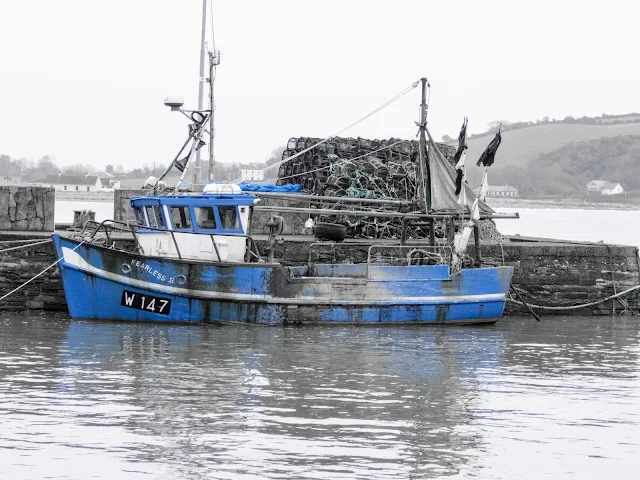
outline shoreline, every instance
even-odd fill
[[[588,201],[582,198],[554,199],[535,199],[513,198],[497,198],[493,197],[486,200],[488,205],[493,208],[519,208],[542,209],[567,209],[590,210],[620,210],[633,211],[640,210],[640,199],[627,199],[626,201],[610,202],[600,202]]]

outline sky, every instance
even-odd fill
[[[428,115],[429,128],[438,140],[445,134],[456,136],[464,116],[469,116],[469,133],[485,132],[488,123],[497,120],[524,121],[542,118],[640,112],[640,97],[637,93],[640,76],[637,25],[640,9],[636,2],[581,0],[530,1],[326,0],[212,0],[216,48],[222,52],[215,83],[216,107],[215,159],[219,162],[262,162],[289,138],[299,136],[328,137],[356,121],[422,77],[428,77],[431,88]],[[121,164],[125,169],[152,164],[168,164],[186,138],[187,120],[162,104],[166,95],[184,96],[185,107],[196,108],[198,90],[202,0],[0,0],[0,154],[36,159],[51,154],[61,166],[82,163],[101,167]],[[415,138],[421,92],[416,88],[393,104],[342,135],[371,138]],[[207,17],[209,46],[211,42],[211,16]]]

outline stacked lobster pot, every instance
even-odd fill
[[[372,140],[361,138],[343,138],[335,137],[286,162],[286,160],[320,142],[323,139],[308,137],[290,138],[284,151],[278,175],[277,185],[298,184],[306,193],[335,197],[386,199],[412,201],[416,199],[418,176],[418,142],[391,138],[387,140]],[[399,221],[380,221],[382,219],[350,217],[346,216],[317,218],[316,221],[333,221],[347,226],[348,236],[372,238],[393,238],[399,236],[400,228]],[[452,159],[456,148],[440,143],[439,148],[448,159]],[[347,209],[350,207],[338,205],[333,207]],[[416,236],[424,232],[415,232]]]

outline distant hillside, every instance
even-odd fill
[[[544,153],[524,165],[503,166],[502,168],[490,171],[490,184],[511,184],[517,186],[523,194],[564,194],[568,195],[584,193],[586,185],[592,180],[602,179],[616,183],[620,183],[627,192],[640,191],[640,135],[624,135],[612,137],[604,136],[598,139],[567,144],[551,152]]]
[[[490,183],[497,184],[492,180],[506,178],[515,179],[519,178],[518,172],[524,173],[532,162],[536,162],[549,154],[555,153],[547,158],[553,158],[555,162],[564,163],[571,149],[563,151],[563,147],[581,142],[589,142],[609,138],[640,135],[640,123],[632,123],[601,125],[567,124],[553,123],[532,126],[502,133],[502,142],[497,154],[495,164],[490,169]],[[481,179],[482,169],[474,166],[476,161],[493,137],[494,133],[488,133],[483,136],[478,136],[468,139],[468,149],[467,154],[469,183],[473,186],[477,186]],[[606,156],[600,160],[607,161]]]

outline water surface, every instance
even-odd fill
[[[640,449],[639,317],[555,317],[536,323],[528,319],[505,319],[490,327],[396,328],[359,327],[283,328],[236,326],[177,326],[70,321],[64,316],[4,316],[0,323],[0,478],[136,479],[205,478],[517,478],[536,479],[548,474],[558,478],[634,478]]]

